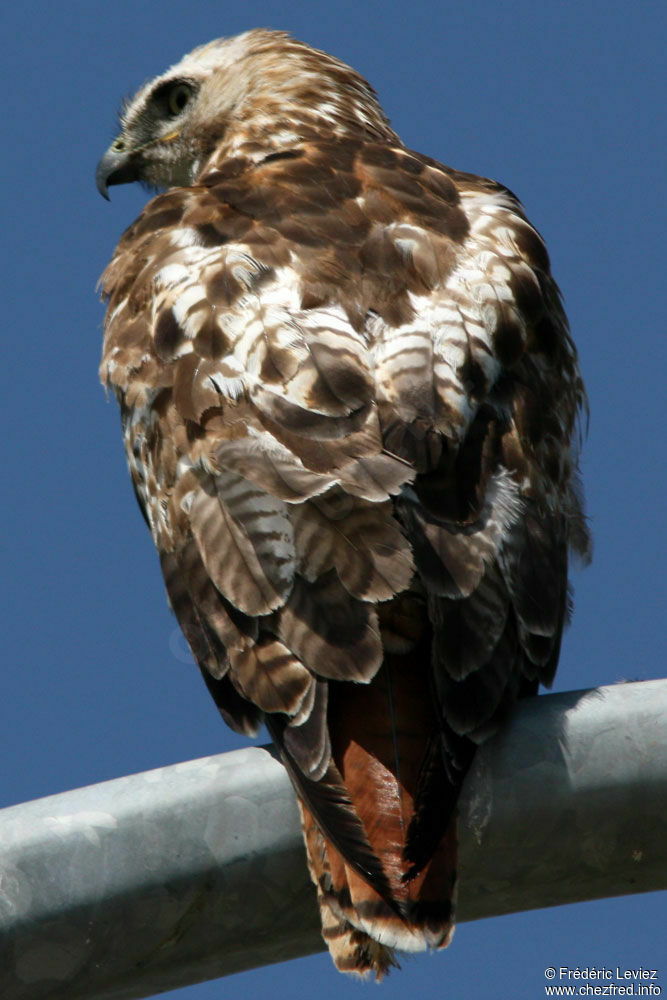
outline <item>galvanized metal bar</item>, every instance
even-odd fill
[[[321,949],[314,893],[307,876],[293,792],[283,769],[267,748],[253,748],[131,776],[0,811],[0,995],[6,1000],[129,1000]],[[461,803],[461,874],[458,912],[461,921],[580,900],[667,888],[667,679],[543,697],[523,702],[502,734],[481,749]]]

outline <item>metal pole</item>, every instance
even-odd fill
[[[268,748],[252,748],[110,781],[0,811],[0,995],[6,1000],[129,1000],[322,949],[313,889],[307,876],[296,808],[287,776]],[[481,749],[461,801],[460,921],[539,907],[667,887],[667,679],[535,698],[521,704],[502,734]]]

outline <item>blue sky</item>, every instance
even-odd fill
[[[665,7],[657,2],[469,0],[466,4],[328,1],[326,5],[250,0],[237,6],[200,0],[28,3],[4,8],[3,37],[12,41],[5,63],[2,183],[5,205],[0,270],[5,288],[3,366],[6,567],[2,608],[6,679],[0,701],[1,806],[236,747],[240,741],[224,728],[184,648],[166,604],[155,552],[133,499],[122,453],[118,415],[97,381],[103,311],[94,288],[119,236],[147,198],[138,187],[113,188],[110,206],[94,190],[94,166],[113,136],[120,99],[197,44],[257,26],[281,28],[350,62],[371,81],[405,144],[452,165],[501,180],[519,195],[548,245],[574,333],[590,395],[591,423],[582,464],[595,540],[594,565],[575,577],[576,607],[554,688],[564,690],[664,675],[664,358],[665,113],[664,70]],[[529,913],[460,926],[449,952],[410,960],[381,987],[383,1000],[402,1000],[424,994],[469,1000],[542,998],[546,965],[659,966],[664,957],[665,895],[653,894]],[[359,997],[372,988],[345,981],[322,955],[171,993],[182,1000],[207,1000],[231,991],[237,1000]]]

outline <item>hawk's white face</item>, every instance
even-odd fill
[[[247,79],[238,64],[248,53],[248,33],[238,38],[214,41],[193,51],[162,75],[147,82],[124,108],[121,116],[122,130],[100,162],[97,173],[98,188],[105,196],[108,185],[140,180],[154,187],[186,186],[192,183],[203,158],[211,151],[224,133],[226,122],[242,99]]]
[[[358,128],[396,140],[370,86],[353,70],[329,55],[318,52],[280,32],[257,29],[229,39],[219,39],[194,50],[160,76],[148,81],[125,107],[121,116],[122,130],[100,162],[96,177],[99,190],[107,198],[107,186],[139,180],[154,188],[192,185],[208,157],[223,144],[229,145],[228,156],[259,143],[265,155],[268,149],[278,150],[311,133],[315,117],[320,126],[339,135]]]

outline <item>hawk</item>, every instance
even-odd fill
[[[201,46],[140,90],[122,109],[121,132],[98,164],[98,189],[135,180],[161,190],[124,234],[101,280],[107,308],[101,377],[119,401],[128,463],[136,495],[159,553],[169,600],[220,713],[234,729],[254,736],[263,720],[282,756],[298,797],[310,872],[318,895],[324,937],[339,970],[381,977],[395,962],[394,951],[445,947],[452,936],[457,876],[456,801],[477,746],[497,730],[516,699],[552,682],[568,610],[567,551],[588,552],[576,467],[578,415],[586,401],[582,379],[544,244],[511,191],[490,180],[452,169],[403,146],[366,81],[346,64],[279,31],[256,30]]]

